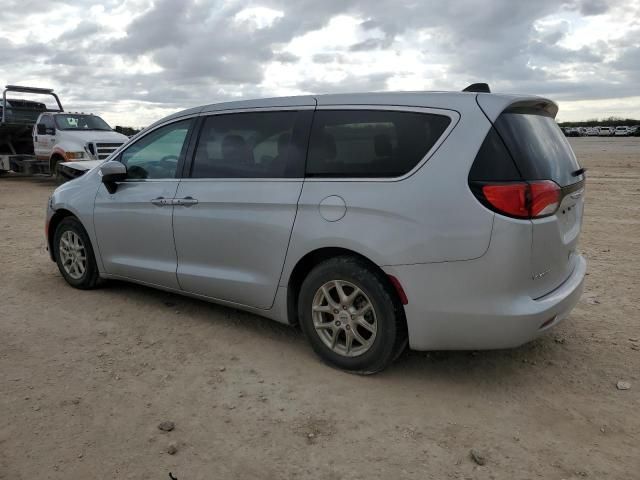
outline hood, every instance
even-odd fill
[[[128,136],[112,131],[86,130],[87,131],[77,130],[79,131],[71,130],[60,131],[67,139],[81,143],[94,142],[120,142],[124,143],[128,140]]]
[[[81,171],[87,171],[91,169],[104,162],[104,160],[89,160],[86,161],[62,162],[58,164],[63,167]]]
[[[81,176],[104,162],[104,160],[91,160],[89,161],[83,161],[63,162],[58,164],[59,179],[65,182]]]

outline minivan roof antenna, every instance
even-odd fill
[[[475,83],[468,86],[461,91],[466,92],[488,93],[491,93],[491,91],[488,84],[486,83]]]

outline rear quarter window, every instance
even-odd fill
[[[451,121],[449,117],[443,115],[393,111],[359,110],[323,110],[315,112],[306,170],[306,175],[313,177],[396,177],[407,173],[419,163],[443,134]]]

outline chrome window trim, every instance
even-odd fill
[[[274,106],[268,107],[262,107],[240,108],[213,111],[201,112],[197,115],[201,117],[206,117],[214,115],[218,115],[242,113],[258,113],[262,112],[285,111],[317,110],[315,105],[306,105],[304,106],[292,106],[278,107]]]
[[[157,129],[172,123],[192,118],[238,113],[250,113],[276,111],[323,110],[356,110],[399,111],[443,115],[448,117],[452,120],[443,133],[421,160],[408,172],[401,176],[393,177],[312,177],[278,178],[262,178],[258,177],[244,178],[192,178],[186,177],[170,179],[141,179],[136,182],[177,180],[187,182],[263,182],[267,181],[274,182],[378,182],[396,182],[404,180],[414,175],[436,152],[459,122],[461,117],[458,111],[449,109],[420,107],[415,107],[399,105],[347,105],[336,104],[317,106],[257,107],[193,113],[180,118],[173,118],[154,127],[139,137],[133,137],[135,142],[125,144],[111,155],[118,155],[124,150],[124,146],[132,145]],[[129,184],[135,180],[126,180]]]
[[[179,180],[186,182],[215,182],[219,181],[230,182],[263,182],[267,181],[278,182],[295,182],[300,183],[306,180],[304,177],[294,177],[296,178],[288,177],[284,178],[272,177],[261,177],[239,178],[191,178],[185,177]]]
[[[119,182],[115,182],[118,184],[127,183],[137,183],[158,182],[178,182],[182,180],[183,179],[177,178],[167,178],[165,179],[132,179],[124,180]]]

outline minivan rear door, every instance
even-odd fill
[[[582,222],[584,199],[584,170],[580,167],[569,143],[558,126],[554,119],[557,108],[539,104],[514,104],[502,112],[494,122],[494,126],[506,145],[523,179],[527,181],[550,180],[556,183],[561,190],[559,207],[553,215],[532,219],[531,272],[531,287],[530,292],[533,298],[541,297],[558,287],[571,275],[576,263],[576,249]]]

